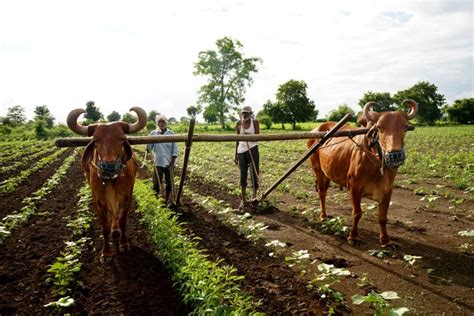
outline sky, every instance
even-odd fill
[[[105,116],[114,110],[124,115],[132,106],[140,106],[147,111],[154,110],[177,119],[187,115],[186,108],[196,103],[199,87],[205,83],[206,78],[192,75],[200,51],[214,50],[218,39],[228,36],[242,42],[244,57],[258,57],[262,59],[252,85],[246,91],[244,105],[251,105],[256,113],[267,100],[274,100],[278,87],[289,80],[304,80],[308,87],[307,94],[315,103],[321,118],[343,103],[359,111],[358,101],[366,91],[395,93],[408,88],[423,80],[436,85],[449,104],[457,99],[474,97],[473,77],[474,37],[473,2],[452,0],[423,1],[381,0],[375,1],[255,0],[227,1],[223,0],[123,1],[79,1],[20,0],[0,2],[0,116],[6,115],[8,107],[22,105],[28,119],[32,119],[35,106],[47,105],[57,121],[64,122],[70,110],[84,107],[88,101],[93,100]]]

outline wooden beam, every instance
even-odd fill
[[[291,133],[272,133],[245,135],[229,134],[196,134],[192,136],[192,142],[224,142],[247,141],[269,141],[292,140],[319,138],[323,138],[328,132],[293,132]],[[169,142],[186,142],[188,138],[188,134],[177,134],[173,135],[143,136],[128,136],[127,139],[130,144],[133,145]],[[77,137],[73,138],[67,138],[57,139],[55,142],[56,146],[61,147],[70,147],[85,146],[93,139],[89,137]],[[331,137],[342,137],[353,136],[367,133],[370,128],[358,128],[358,129],[338,131]],[[409,126],[408,130],[414,130],[414,126]]]

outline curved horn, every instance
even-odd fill
[[[138,107],[133,107],[129,110],[132,111],[134,111],[137,115],[138,118],[136,123],[130,124],[129,123],[130,128],[129,129],[129,133],[132,133],[137,132],[144,128],[146,126],[147,120],[147,115],[145,111],[142,108]]]
[[[373,101],[371,101],[367,103],[366,104],[364,107],[363,112],[366,118],[371,121],[376,121],[377,119],[377,118],[371,110],[373,107],[373,106],[377,105],[377,102]]]
[[[418,110],[418,103],[411,99],[407,99],[402,102],[402,105],[406,105],[410,107],[411,109],[409,113],[407,115],[408,120],[409,120],[413,119],[416,114]]]
[[[78,117],[83,113],[87,112],[83,109],[75,109],[70,112],[67,117],[67,124],[70,129],[75,132],[81,135],[88,136],[88,127],[80,125],[77,122]]]

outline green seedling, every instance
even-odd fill
[[[396,292],[390,291],[384,292],[379,294],[373,291],[365,296],[358,294],[351,296],[353,304],[359,305],[365,302],[371,305],[374,310],[374,316],[391,315],[402,315],[409,311],[409,309],[405,307],[401,307],[389,309],[389,305],[388,301],[397,299],[401,299]]]

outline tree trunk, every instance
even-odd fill
[[[284,123],[282,121],[281,125],[282,123],[282,129],[285,129]]]
[[[221,127],[224,131],[225,128],[225,119],[224,114],[225,113],[221,112],[220,111],[219,116]]]
[[[293,123],[293,130],[297,129],[296,128],[296,120],[294,120]]]

